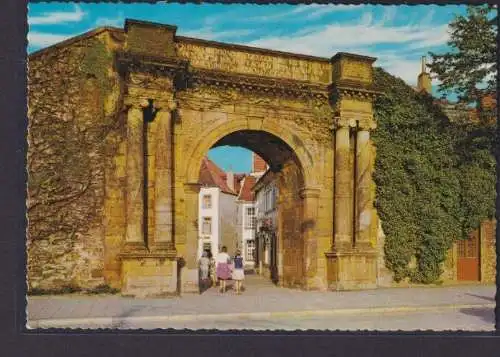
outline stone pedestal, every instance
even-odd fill
[[[354,249],[338,252],[329,252],[325,254],[327,258],[327,267],[329,287],[330,290],[344,290],[371,289],[377,287],[377,252],[374,250],[361,251]]]
[[[139,253],[140,252],[123,254],[120,257],[122,261],[122,279],[121,283],[122,287],[122,295],[138,297],[160,297],[178,294],[178,277],[177,260],[175,254],[175,250],[169,254]]]

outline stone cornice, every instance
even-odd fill
[[[213,70],[195,69],[192,68],[189,72],[187,78],[190,86],[203,85],[202,84],[227,88],[235,88],[243,91],[252,92],[258,92],[266,94],[283,95],[295,97],[303,97],[325,99],[329,99],[328,86],[305,81],[293,80],[274,78],[230,72]]]
[[[153,56],[125,51],[116,51],[115,56],[117,66],[120,72],[139,72],[148,73],[156,75],[162,75],[173,76],[177,74],[185,73],[187,70],[188,64],[187,60],[175,57],[157,56]]]
[[[181,78],[176,87],[181,90],[183,86],[193,87],[203,85],[214,86],[224,88],[234,88],[246,92],[255,92],[263,94],[285,96],[299,98],[314,98],[324,100],[344,98],[356,98],[360,100],[372,100],[384,93],[375,87],[358,82],[345,80],[335,82],[330,85],[323,85],[307,81],[267,77],[219,70],[211,70],[191,67],[188,60],[176,57],[153,56],[125,51],[116,51],[116,58],[117,66],[120,72],[147,73],[159,76],[167,76],[171,78]]]
[[[357,98],[363,100],[373,100],[384,93],[381,90],[373,85],[365,85],[358,82],[352,81],[343,80],[333,83],[330,87],[330,92],[333,98],[338,98],[342,97],[351,98]]]

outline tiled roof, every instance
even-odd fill
[[[242,186],[239,192],[238,199],[238,200],[245,201],[253,202],[255,198],[254,192],[252,190],[253,186],[255,185],[256,181],[255,177],[248,175],[246,175],[242,182]]]
[[[214,163],[206,157],[204,157],[200,169],[200,174],[199,183],[204,186],[217,187],[223,192],[236,195],[237,193],[231,190],[227,184],[226,179],[226,173],[221,169]]]
[[[252,155],[252,172],[256,173],[265,172],[267,168],[267,163],[258,155],[254,153]]]

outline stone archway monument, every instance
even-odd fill
[[[124,29],[105,29],[107,45],[113,55],[113,65],[108,69],[118,80],[116,115],[122,117],[125,129],[121,133],[119,154],[105,159],[116,162],[105,179],[104,212],[123,212],[118,214],[106,214],[104,226],[104,276],[109,285],[118,286],[126,293],[171,293],[197,290],[196,250],[198,245],[198,176],[202,158],[210,148],[219,145],[242,145],[261,155],[278,175],[280,184],[279,210],[278,271],[280,284],[284,286],[300,286],[307,289],[346,289],[376,287],[377,255],[375,248],[377,230],[376,213],[373,207],[374,189],[372,178],[374,155],[370,134],[375,127],[372,104],[378,92],[372,85],[372,66],[375,58],[340,52],[329,59],[221,43],[177,36],[175,26],[127,20]]]
[[[170,292],[179,285],[183,291],[196,289],[197,277],[196,263],[198,191],[198,175],[201,158],[219,141],[235,132],[260,131],[272,134],[284,141],[297,157],[297,167],[303,178],[295,199],[301,208],[296,214],[301,223],[297,232],[301,255],[292,263],[303,265],[296,280],[305,288],[332,289],[376,287],[375,218],[372,181],[373,157],[369,131],[375,128],[372,105],[374,96],[379,93],[372,87],[372,65],[374,58],[340,52],[327,59],[218,43],[176,36],[176,27],[128,20],[125,27],[126,39],[123,48],[117,52],[117,61],[126,91],[127,121],[126,188],[127,206],[125,243],[119,256],[122,261],[122,283],[125,290],[151,288]],[[143,135],[146,102],[156,114]],[[265,152],[257,143],[251,148],[272,162],[272,152]],[[144,183],[144,172],[148,172],[149,184]],[[143,195],[146,186],[150,195]],[[144,221],[145,211],[150,218]],[[147,157],[143,149],[149,148]],[[145,157],[149,159],[145,170]]]

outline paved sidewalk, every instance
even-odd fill
[[[443,309],[471,307],[494,307],[495,286],[474,285],[431,288],[424,287],[383,289],[333,292],[305,291],[277,287],[257,276],[249,275],[246,279],[247,290],[241,295],[237,295],[231,290],[222,295],[214,287],[201,295],[187,294],[181,297],[136,299],[117,296],[92,296],[78,295],[29,297],[27,309],[28,325],[36,327],[39,321],[49,320],[72,319],[74,324],[79,319],[108,318],[139,318],[172,317],[185,318],[191,316],[195,319],[201,319],[204,314],[207,319],[214,318],[214,315],[241,316],[248,314],[252,316],[283,316],[290,313],[298,315],[311,314],[322,314],[326,312],[355,314],[368,312],[381,313],[392,311],[427,311]]]

